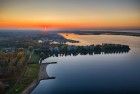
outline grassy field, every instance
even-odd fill
[[[25,88],[26,90],[26,86],[27,88],[32,82],[38,78],[39,68],[40,68],[39,64],[29,64],[27,67],[27,68],[24,74],[19,82],[6,94],[21,94],[21,93]]]
[[[37,64],[39,62],[40,56],[34,53],[31,58],[31,63]]]

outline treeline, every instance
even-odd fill
[[[66,55],[64,56],[69,55],[74,55],[74,56],[79,54],[81,55],[85,55],[90,54],[88,55],[99,54],[105,54],[120,53],[124,53],[129,52],[130,49],[128,45],[114,44],[107,44],[97,45],[81,46],[67,45],[65,44],[61,45],[62,44],[54,46],[43,47],[39,49],[35,50],[36,55],[37,54],[40,54],[41,57],[44,58],[51,56]]]
[[[28,46],[28,48],[24,49],[26,48],[21,48],[9,49],[11,48],[7,49],[2,49],[0,52],[0,80],[7,77],[13,76],[19,74],[20,70],[21,72],[27,64],[36,63],[38,63],[40,57],[38,56],[40,56],[38,53],[38,55],[34,53],[34,49],[33,46]]]
[[[0,55],[0,78],[4,78],[8,76],[13,75],[20,70],[21,70],[22,67],[23,69],[23,65],[25,61],[26,55],[25,57],[25,52],[23,48],[19,48],[16,52],[7,52],[9,53],[1,52]]]
[[[3,91],[8,92],[15,84],[23,74],[26,69],[27,69],[27,65],[32,62],[33,50],[32,46],[28,46],[30,47],[27,49],[22,48],[18,48],[14,51],[10,52],[1,51],[0,54],[0,84],[1,82],[0,89],[4,88],[3,89]]]

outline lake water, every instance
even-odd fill
[[[115,43],[129,45],[131,49],[128,53],[114,54],[106,54],[86,55],[68,56],[50,57],[44,60],[43,63],[51,61],[57,61],[57,64],[50,64],[46,69],[49,76],[53,76],[56,77],[55,79],[45,80],[40,81],[39,85],[35,88],[32,94],[140,94],[140,37],[127,36],[115,35],[86,35],[66,34],[61,34],[66,38],[80,41],[80,43],[76,43],[73,45],[87,45],[94,44],[111,43]],[[71,46],[71,43],[67,43],[70,44]]]

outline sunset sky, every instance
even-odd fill
[[[0,26],[1,28],[10,27],[34,27],[61,28],[109,28],[127,28],[131,27],[136,28],[140,28],[140,0],[0,0]]]

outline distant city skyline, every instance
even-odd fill
[[[23,28],[27,27],[36,28],[87,28],[136,28],[140,28],[140,0],[0,0],[0,28],[10,28],[8,27],[17,28]]]

